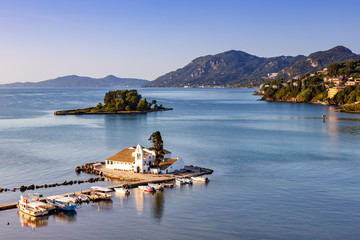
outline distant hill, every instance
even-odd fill
[[[209,55],[197,58],[192,61],[186,66],[175,71],[170,72],[144,85],[150,87],[214,87],[218,86],[227,87],[235,86],[242,87],[251,87],[258,86],[262,83],[270,79],[282,77],[288,79],[300,74],[312,73],[325,67],[334,62],[342,62],[351,59],[359,59],[360,55],[355,54],[345,47],[339,46],[329,50],[314,53],[309,55],[308,57],[301,55],[295,57],[291,56],[283,56],[267,58],[259,57],[240,51],[233,50],[214,55]]]
[[[287,67],[280,71],[277,77],[280,78],[289,79],[296,76],[314,72],[322,69],[327,67],[332,63],[344,62],[350,59],[360,59],[360,55],[354,53],[346,47],[338,46],[326,51],[319,51],[311,54],[307,57],[297,62],[292,65]]]
[[[148,82],[147,80],[128,78],[119,78],[113,75],[109,75],[104,78],[97,78],[85,77],[74,75],[68,75],[70,76],[65,76],[39,82],[26,82],[22,83],[20,82],[8,84],[0,84],[0,87],[28,88],[86,88],[107,87],[140,87]]]

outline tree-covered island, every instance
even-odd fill
[[[142,99],[142,96],[135,90],[117,90],[115,91],[110,91],[105,94],[104,101],[103,105],[100,101],[96,107],[92,107],[83,109],[57,111],[53,114],[58,115],[68,115],[91,114],[119,114],[144,113],[156,111],[172,110],[172,108],[166,108],[161,105],[158,105],[156,100],[153,100],[149,103],[146,98]]]
[[[349,60],[342,63],[334,63],[324,70],[302,76],[297,76],[291,80],[285,81],[282,79],[273,80],[262,84],[259,91],[254,93],[262,96],[261,100],[269,101],[282,102],[310,103],[328,105],[336,105],[340,107],[339,111],[360,113],[360,60]]]

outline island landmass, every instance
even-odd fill
[[[110,91],[105,94],[104,101],[103,105],[100,101],[96,107],[91,107],[83,109],[66,110],[56,111],[55,110],[54,115],[70,115],[93,114],[135,114],[152,112],[161,111],[173,110],[173,108],[166,108],[161,105],[163,104],[158,105],[156,100],[153,100],[149,103],[146,98],[142,99],[142,96],[136,91],[138,90],[122,90]]]

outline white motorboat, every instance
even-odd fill
[[[176,178],[175,181],[176,184],[181,185],[185,184],[185,180],[184,182],[183,178]]]
[[[112,191],[111,189],[97,186],[92,186],[91,189],[91,194],[93,194],[103,199],[110,199],[112,196]]]
[[[192,177],[190,178],[194,181],[201,182],[206,182],[204,183],[209,182],[209,179],[207,177],[199,176],[195,176],[197,177]]]
[[[149,186],[139,186],[137,187],[145,192],[154,192],[157,191],[153,188]]]
[[[77,196],[78,201],[81,203],[85,202],[89,202],[90,200],[90,198],[86,196],[82,195],[78,195],[80,196]]]
[[[130,194],[130,191],[127,189],[123,187],[118,187],[120,188],[114,188],[115,192],[127,195]]]
[[[21,197],[17,205],[20,210],[21,211],[29,215],[37,217],[38,216],[43,216],[49,213],[48,209],[47,208],[47,204],[30,197],[31,198],[24,197],[22,194]]]
[[[188,178],[183,178],[183,181],[187,184],[192,184],[193,183],[192,179]]]
[[[164,184],[158,183],[148,183],[148,186],[154,188],[156,190],[163,190],[164,188]]]
[[[176,180],[175,178],[176,183],[181,184],[192,184],[192,180],[189,178],[177,178]]]

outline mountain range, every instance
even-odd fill
[[[112,87],[141,87],[149,81],[145,80],[132,78],[119,78],[113,75],[109,75],[103,78],[97,78],[85,77],[74,75],[68,75],[70,76],[65,76],[43,81],[37,82],[25,82],[23,83],[19,82],[7,84],[1,84],[0,87],[28,88],[79,88]]]
[[[344,62],[350,59],[360,59],[360,55],[354,53],[349,49],[343,46],[337,46],[328,50],[315,52],[307,56],[301,55],[296,56],[260,57],[241,51],[232,50],[214,55],[203,56],[195,59],[185,66],[174,71],[165,74],[152,81],[130,78],[119,78],[112,75],[102,78],[81,77],[76,75],[65,76],[39,82],[29,82],[21,83],[1,84],[0,87],[4,87],[53,88],[110,87],[257,87],[266,81],[277,78],[290,79],[296,76],[312,73],[327,67],[332,63],[337,62]]]
[[[325,51],[320,51],[313,53],[308,56],[301,55],[295,56],[283,56],[266,58],[264,57],[259,57],[240,51],[233,50],[213,55],[209,55],[197,58],[184,67],[168,73],[152,81],[148,82],[145,86],[150,87],[231,87],[235,86],[240,87],[255,87],[270,79],[277,78],[289,79],[296,76],[314,72],[322,69],[335,62],[343,62],[350,59],[360,59],[360,55],[354,53],[346,47],[338,46]]]

